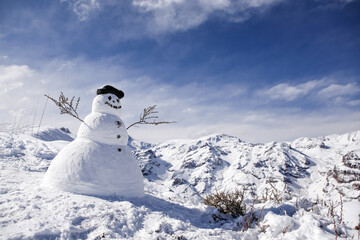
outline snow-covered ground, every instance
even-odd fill
[[[0,125],[0,239],[263,239],[360,239],[359,232],[355,228],[360,222],[360,131],[339,135],[315,138],[301,138],[289,143],[275,142],[264,144],[246,143],[237,138],[226,135],[213,135],[195,140],[175,140],[153,145],[130,139],[129,146],[136,156],[144,176],[146,194],[144,198],[125,199],[114,195],[104,198],[74,194],[44,187],[41,185],[43,177],[52,160],[60,150],[74,138],[66,129],[43,128],[37,135],[31,133],[31,128],[15,129],[9,125]],[[204,205],[203,198],[209,194],[224,190],[231,192],[236,189],[245,189],[246,215],[235,218],[219,214],[218,210]],[[248,222],[253,211],[253,222],[247,226],[245,222]]]

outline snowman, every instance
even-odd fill
[[[144,187],[142,174],[134,156],[129,149],[127,145],[128,141],[128,135],[123,121],[120,119],[121,107],[120,99],[124,97],[124,93],[120,90],[108,85],[102,88],[97,90],[97,95],[94,99],[92,105],[92,111],[84,120],[80,125],[76,139],[72,142],[63,148],[53,160],[45,175],[43,182],[44,186],[49,186],[66,191],[81,194],[100,196],[108,196],[113,195],[127,197],[142,197],[144,194]]]

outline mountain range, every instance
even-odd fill
[[[355,229],[360,224],[360,131],[314,138],[300,138],[290,142],[248,143],[236,137],[223,134],[206,136],[198,139],[171,140],[158,144],[145,143],[129,137],[129,147],[136,156],[144,177],[146,197],[139,199],[125,199],[118,196],[111,196],[102,198],[73,194],[41,187],[42,178],[51,161],[61,149],[75,137],[67,129],[47,127],[36,133],[27,127],[15,129],[9,125],[1,127],[0,138],[0,167],[1,171],[0,196],[0,214],[1,238],[8,239],[205,239],[353,239],[359,238],[359,231]],[[231,193],[237,190],[243,191],[247,215],[234,217],[221,213],[219,209],[205,205],[203,199],[210,195],[223,192]]]

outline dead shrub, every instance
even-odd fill
[[[231,192],[223,191],[214,193],[209,195],[204,198],[204,204],[214,207],[218,209],[220,213],[230,215],[234,218],[241,216],[244,216],[246,213],[246,208],[244,203],[243,205],[244,195],[244,190],[237,190],[233,192]]]

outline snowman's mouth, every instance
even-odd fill
[[[115,109],[120,109],[121,107],[122,106],[117,106],[113,105],[108,102],[105,102],[105,104]]]

